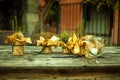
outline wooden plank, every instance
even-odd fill
[[[114,45],[117,45],[118,43],[117,44],[118,40],[118,29],[119,19],[118,15],[119,17],[119,10],[115,10],[114,15],[115,13],[114,20],[114,26],[113,24],[114,28],[113,27],[114,32],[113,36],[114,42],[113,41]]]
[[[81,68],[81,70],[85,66],[89,68],[90,67],[101,67],[105,68],[114,67],[120,67],[120,57],[119,59],[120,55],[120,47],[105,47],[103,50],[103,54],[101,57],[95,58],[97,59],[95,60],[91,60],[87,59],[84,57],[80,57],[69,54],[70,55],[66,54],[62,54],[61,51],[62,51],[61,48],[56,49],[56,50],[53,48],[52,47],[53,53],[49,54],[40,54],[36,55],[36,53],[39,53],[41,49],[42,48],[36,48],[33,46],[25,46],[25,55],[23,56],[13,56],[11,52],[11,46],[0,46],[0,49],[3,49],[1,50],[0,51],[0,67],[5,67],[22,68],[42,68],[46,67],[47,68],[51,67],[56,68]],[[97,60],[99,63],[96,62],[96,60]]]
[[[113,24],[112,34],[112,38],[111,39],[113,44],[116,45],[118,44],[118,32],[119,20],[119,10],[117,9],[115,10],[114,11]],[[119,4],[119,0],[116,2],[116,6],[117,5]]]

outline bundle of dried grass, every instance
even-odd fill
[[[7,39],[5,39],[4,43],[9,44],[7,43],[12,43],[12,49],[13,55],[23,55],[24,53],[24,44],[29,43],[31,44],[32,42],[30,38],[28,37],[29,38],[25,38],[23,34],[20,32],[14,32],[16,33],[11,34],[13,35],[7,36]]]
[[[79,38],[75,35],[77,34],[73,34],[73,36],[71,37],[69,37],[68,41],[65,45],[65,43],[62,43],[63,50],[61,51],[64,53],[71,53],[75,55],[85,56],[85,57],[90,59],[97,55],[99,55],[102,51],[102,49],[104,45],[100,42],[94,39],[94,36],[90,35],[87,35],[83,37]]]
[[[50,38],[45,38],[41,36],[40,37],[38,41],[37,39],[37,47],[40,46],[42,46],[42,52],[45,53],[51,53],[52,51],[51,47],[54,46],[54,47],[58,47],[58,42],[56,42],[60,39],[58,37],[54,36],[53,36],[49,39]]]

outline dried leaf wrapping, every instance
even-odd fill
[[[73,43],[75,43],[78,39],[75,33],[73,35]]]
[[[44,47],[43,53],[46,53],[47,54],[52,52],[51,47],[47,46],[48,47]]]
[[[6,37],[8,38],[3,42],[7,44],[10,43],[12,43],[12,47],[13,45],[12,49],[13,55],[23,55],[24,53],[24,44],[29,43],[31,44],[32,42],[30,38],[28,37],[29,38],[25,38],[23,34],[20,32],[16,32],[14,33],[11,35]]]
[[[20,55],[24,55],[24,46],[13,46],[13,51],[12,49],[13,55],[19,56]]]
[[[27,43],[30,43],[31,45],[32,42],[30,38],[28,37],[29,38],[25,38],[23,34],[20,32],[16,32],[11,35],[6,37],[8,38],[3,42],[8,43],[10,43],[11,41],[12,45],[23,45]]]
[[[80,54],[80,48],[78,44],[75,44],[73,49],[72,52],[74,54]]]
[[[43,37],[41,35],[39,40],[37,40],[37,46],[42,46],[43,47],[42,51],[45,53],[51,53],[52,52],[51,47],[51,46],[58,47],[59,44],[59,40],[58,42],[59,38],[55,36],[52,36],[49,40],[49,38],[44,39],[46,38]]]

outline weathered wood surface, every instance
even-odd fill
[[[44,68],[48,67],[59,68],[74,68],[91,67],[120,67],[120,47],[107,47],[103,48],[103,55],[97,58],[96,59],[96,60],[91,60],[87,59],[84,57],[80,57],[66,54],[62,54],[61,52],[61,48],[54,49],[53,47],[53,53],[49,54],[42,54],[44,53],[37,54],[41,51],[41,47],[31,46],[25,46],[24,49],[25,47],[25,52],[24,56],[14,56],[12,55],[12,51],[11,46],[0,46],[0,67],[4,67],[19,68]],[[98,62],[96,62],[97,59]]]
[[[31,80],[35,79],[42,80],[120,80],[120,47],[105,47],[103,50],[103,55],[96,59],[100,62],[98,63],[97,64],[95,60],[89,60],[83,57],[78,57],[70,55],[59,53],[61,52],[61,48],[55,49],[53,47],[53,53],[51,54],[36,54],[40,52],[41,48],[42,47],[37,48],[36,46],[25,46],[25,55],[23,56],[13,56],[11,52],[12,52],[12,47],[10,46],[0,46],[0,79],[12,79],[16,80],[20,79],[26,79]]]

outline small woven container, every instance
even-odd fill
[[[22,45],[12,45],[12,51],[13,55],[19,56],[20,55],[24,55],[24,46]]]
[[[62,53],[64,54],[68,54],[69,52],[68,48],[64,47],[62,47]]]
[[[52,51],[51,46],[45,46],[44,51],[43,49],[43,53],[47,54],[52,53]]]

